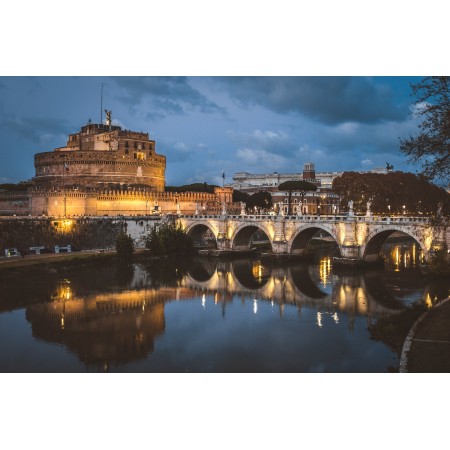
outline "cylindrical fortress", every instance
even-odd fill
[[[155,151],[155,141],[149,139],[148,133],[136,132],[122,129],[117,126],[90,123],[81,128],[80,132],[70,135],[66,147],[58,148],[51,152],[39,153],[35,155],[35,164],[36,174],[33,180],[38,186],[60,188],[101,188],[113,185],[142,185],[157,191],[163,191],[165,186],[165,174],[166,158],[161,155],[157,155]]]

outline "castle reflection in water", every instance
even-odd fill
[[[386,265],[394,270],[375,270],[340,274],[332,269],[332,257],[324,255],[313,264],[302,263],[279,265],[264,264],[257,260],[246,259],[231,261],[223,261],[195,259],[182,267],[172,262],[159,263],[148,266],[138,264],[123,268],[101,268],[94,273],[78,271],[66,279],[54,281],[50,296],[46,290],[47,297],[26,306],[26,317],[30,324],[35,338],[64,346],[79,357],[83,364],[108,369],[111,365],[118,366],[148,357],[154,350],[155,340],[164,334],[166,326],[165,307],[169,302],[196,301],[200,311],[208,301],[220,307],[222,315],[226,318],[227,306],[235,301],[252,302],[252,312],[257,315],[260,302],[270,302],[273,308],[279,308],[279,320],[283,320],[285,307],[315,310],[317,327],[325,327],[324,315],[331,317],[333,326],[344,326],[341,317],[346,316],[345,326],[352,327],[355,317],[365,317],[369,325],[375,319],[400,312],[406,305],[415,302],[422,302],[431,307],[441,295],[432,286],[418,281],[416,272],[404,271],[399,278],[400,266],[412,268],[417,262],[416,250],[394,245],[387,253],[392,256]]]

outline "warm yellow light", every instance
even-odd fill
[[[425,304],[427,308],[431,309],[433,306],[432,300],[429,293],[427,293],[425,300]]]
[[[331,271],[331,258],[329,257],[325,257],[320,260],[319,267],[319,269],[320,279],[323,285],[323,287],[326,287],[329,282],[329,278]]]
[[[319,328],[322,328],[323,327],[322,320],[322,314],[319,310],[317,313],[317,320],[316,322]]]
[[[73,227],[74,223],[74,221],[69,219],[65,219],[60,222],[60,229],[62,232],[66,232],[70,231]]]
[[[341,245],[344,244],[345,240],[346,233],[345,232],[346,226],[345,228],[345,223],[339,223],[338,226],[337,234],[339,242]]]
[[[399,246],[395,246],[394,253],[394,264],[396,269],[398,269],[400,265],[400,255]]]

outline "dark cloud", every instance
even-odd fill
[[[147,117],[152,119],[164,117],[168,115],[181,115],[186,113],[191,110],[198,110],[204,113],[214,113],[223,112],[223,109],[216,104],[189,84],[189,79],[185,77],[114,77],[113,80],[121,90],[117,95],[118,99],[122,102],[130,105],[134,108],[145,100],[149,100],[152,110],[147,113]]]
[[[377,123],[385,121],[400,121],[406,119],[409,113],[408,103],[396,103],[394,92],[384,83],[373,78],[357,77],[228,77],[215,79],[238,103],[244,105],[258,104],[279,113],[298,113],[317,121],[330,125],[348,122],[371,123]]]
[[[70,124],[67,120],[59,118],[41,117],[17,117],[13,115],[5,115],[0,121],[0,129],[15,133],[19,137],[35,143],[35,144],[39,142],[43,139],[48,139],[49,136],[66,135],[71,132]],[[65,143],[64,141],[61,145]]]

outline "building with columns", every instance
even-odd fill
[[[235,174],[233,178],[234,182],[230,185],[235,189],[250,194],[260,191],[266,191],[271,193],[273,202],[275,209],[282,208],[286,214],[288,210],[288,192],[278,190],[278,187],[282,182],[300,180],[307,181],[313,184],[317,187],[316,191],[307,192],[304,196],[299,192],[292,192],[291,203],[291,210],[293,214],[334,214],[339,213],[339,196],[332,191],[333,180],[344,172],[316,172],[314,163],[310,162],[305,162],[302,173],[282,173],[274,172],[270,174],[252,174],[245,172],[239,172]],[[377,173],[387,173],[387,169],[381,168],[377,168],[368,172]]]

